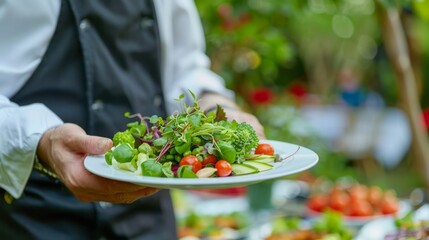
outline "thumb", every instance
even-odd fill
[[[98,154],[102,154],[109,150],[112,146],[112,141],[108,138],[101,137],[88,135],[84,135],[80,141],[81,151],[82,149],[85,153],[97,155]]]

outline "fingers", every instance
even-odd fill
[[[264,139],[265,137],[264,131],[263,127],[259,121],[255,116],[248,113],[243,112],[235,110],[225,109],[225,112],[228,118],[228,119],[235,120],[238,122],[245,122],[251,125],[253,125],[252,126],[259,137],[259,138]]]
[[[158,192],[161,189],[159,189],[148,187],[142,188],[141,186],[141,189],[133,192],[125,193],[118,193],[110,195],[100,194],[87,194],[77,195],[76,197],[81,201],[86,202],[90,202],[101,201],[120,204],[121,203],[129,204],[143,197],[146,197],[154,194]]]
[[[119,203],[131,203],[143,197],[147,197],[156,193],[160,190],[158,189],[147,187],[148,188],[141,189],[141,190],[130,193],[119,193],[112,196],[107,196],[105,199],[106,202]]]
[[[264,131],[262,125],[258,124],[257,125],[253,125],[253,126],[255,130],[255,131],[260,139],[265,139],[265,136]]]
[[[109,150],[112,146],[112,141],[108,138],[87,135],[85,131],[80,127],[74,124],[63,124],[63,125],[55,129],[56,138],[60,141],[63,141],[66,146],[71,149],[77,150],[82,153],[89,154],[93,154],[95,155],[102,154]]]
[[[102,154],[109,150],[112,146],[112,142],[110,139],[96,136],[92,136],[84,134],[80,135],[77,135],[72,144],[76,144],[82,152],[95,155]]]
[[[141,190],[146,187],[135,184],[108,179],[94,175],[86,170],[82,170],[81,174],[73,175],[66,175],[70,177],[69,179],[63,179],[64,184],[73,192],[76,193],[82,192],[83,193],[89,193],[93,194],[102,195],[122,193],[129,193]]]
[[[131,203],[140,198],[144,197],[149,196],[159,191],[159,189],[150,187],[146,187],[134,184],[123,182],[107,179],[93,175],[90,173],[85,173],[84,175],[78,178],[78,181],[68,182],[64,182],[70,190],[80,201],[89,202],[100,201],[104,201],[114,203]]]

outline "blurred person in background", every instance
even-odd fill
[[[357,73],[353,70],[349,68],[344,68],[339,71],[338,76],[340,91],[340,97],[342,102],[347,106],[354,108],[360,107],[363,103],[365,98],[365,94],[363,90],[360,85],[360,80]]]
[[[339,92],[341,103],[347,106],[352,108],[367,107],[384,107],[384,101],[380,94],[373,90],[369,89],[365,89],[362,85],[362,80],[359,72],[349,67],[344,67],[339,71],[338,76],[339,88]]]
[[[213,109],[218,104],[223,105],[228,118],[251,123],[262,137],[262,127],[254,116],[240,111],[237,105],[232,101],[234,94],[225,88],[223,80],[208,69],[209,61],[204,52],[204,38],[198,14],[192,1],[158,0],[109,1],[93,0],[45,0],[33,1],[8,0],[0,2],[0,128],[0,194],[5,197],[0,201],[0,238],[6,239],[176,239],[173,207],[168,191],[156,189],[105,179],[91,174],[83,167],[83,161],[88,154],[104,154],[112,145],[110,138],[115,132],[123,130],[129,120],[122,115],[126,112],[165,116],[177,109],[175,98],[191,89],[201,100],[201,107],[206,110]],[[193,100],[187,95],[188,104]]]

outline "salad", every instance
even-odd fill
[[[418,220],[414,219],[413,214],[414,216],[414,211],[410,211],[409,213],[402,217],[395,218],[394,223],[397,229],[395,232],[387,234],[384,239],[387,240],[409,239],[413,239],[417,240],[422,239],[429,239],[429,219],[422,220]]]
[[[113,137],[113,147],[105,155],[105,160],[107,164],[116,169],[128,171],[138,175],[155,177],[180,178],[222,177],[255,173],[271,169],[272,163],[276,158],[273,147],[267,143],[260,143],[257,134],[250,124],[227,120],[224,110],[218,104],[216,112],[207,113],[201,110],[195,94],[190,91],[193,98],[193,106],[187,106],[184,102],[184,93],[177,100],[181,107],[181,111],[164,118],[157,116],[144,117],[139,114],[125,113],[125,117],[138,120],[128,123],[125,131],[117,132]]]
[[[273,219],[272,224],[272,233],[264,239],[268,240],[303,240],[301,239],[310,240],[352,240],[352,231],[346,227],[343,221],[343,216],[339,213],[329,210],[323,213],[321,218],[312,223],[311,226],[306,227],[302,227],[303,223],[303,220],[297,217],[291,217],[279,216]]]
[[[233,212],[228,214],[210,215],[203,215],[192,212],[184,218],[178,220],[178,239],[182,240],[189,239],[195,239],[193,240],[204,239],[208,240],[211,239],[227,239],[231,240],[236,239],[242,239],[246,229],[249,224],[248,217],[245,213],[239,212]]]

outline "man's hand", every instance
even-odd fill
[[[214,93],[207,92],[202,95],[200,103],[200,107],[204,110],[215,107],[214,103],[218,105],[223,106],[226,116],[228,120],[235,120],[238,122],[245,122],[251,125],[255,130],[258,135],[261,139],[265,138],[263,127],[257,118],[253,115],[242,111],[238,105],[230,99],[224,96]]]
[[[228,120],[235,120],[238,122],[245,122],[249,124],[253,127],[260,139],[264,139],[265,137],[263,127],[257,118],[253,115],[242,111],[238,109],[235,109],[225,108],[224,111]]]
[[[54,171],[69,190],[81,201],[89,202],[94,201],[103,201],[115,203],[131,203],[140,198],[156,193],[158,189],[140,186],[134,184],[121,182],[107,179],[94,175],[86,170],[83,163],[84,159],[89,155],[103,154],[112,147],[111,139],[87,135],[83,129],[76,125],[72,124],[64,124],[48,131],[42,136],[38,146],[37,153],[40,161],[46,166]]]

